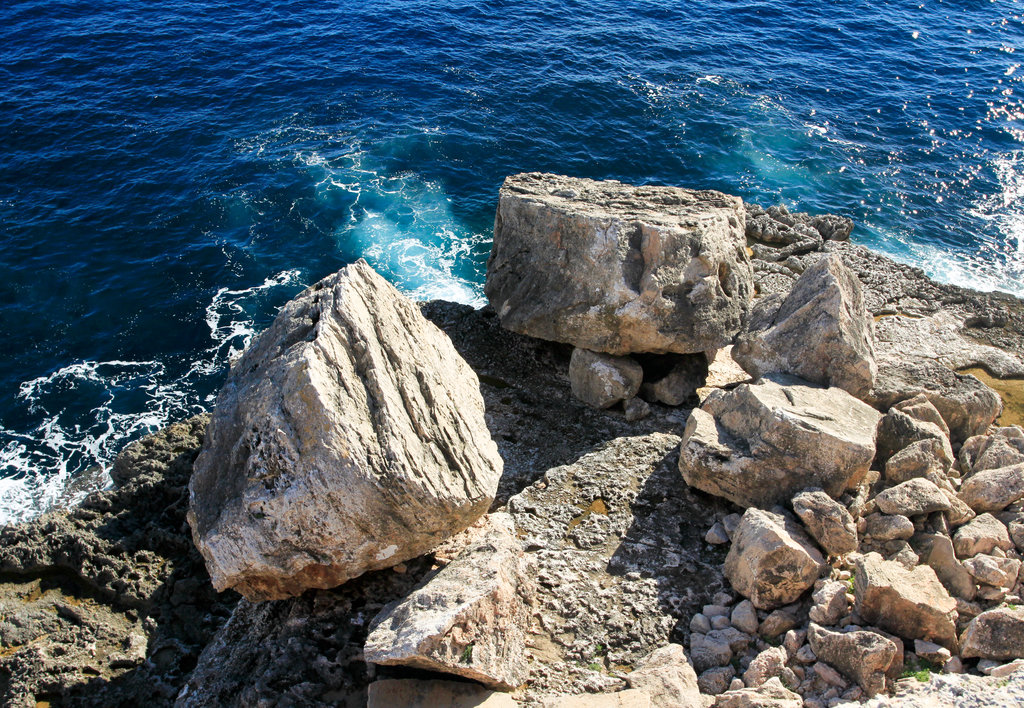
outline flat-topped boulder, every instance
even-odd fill
[[[787,501],[805,488],[818,487],[834,498],[863,478],[875,456],[874,433],[881,414],[842,389],[817,387],[792,377],[778,376],[724,391],[711,392],[701,408],[692,410],[682,440],[679,467],[688,484],[742,506],[767,508]]]
[[[235,363],[221,392],[190,482],[189,523],[216,589],[234,588],[251,600],[279,599],[311,589],[334,587],[369,570],[388,567],[421,554],[472,523],[489,509],[502,471],[502,460],[486,426],[477,376],[456,351],[449,338],[420,314],[419,309],[361,260],[309,288],[285,306],[272,324]]]
[[[500,190],[491,255],[488,262],[485,292],[505,328],[537,338],[568,343],[586,349],[618,355],[634,352],[699,353],[730,344],[746,315],[753,290],[753,278],[745,241],[745,213],[741,199],[718,192],[654,186],[632,186],[613,181],[598,181],[537,173],[508,176]]]
[[[858,397],[865,397],[872,388],[877,371],[872,342],[872,320],[866,309],[860,283],[837,254],[824,256],[801,275],[786,298],[766,298],[758,303],[747,329],[739,338],[733,349],[733,358],[755,377],[774,372],[791,374],[820,385],[839,387]]]

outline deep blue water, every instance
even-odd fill
[[[777,0],[684,2],[467,1],[259,1],[8,0],[0,6],[0,460],[0,521],[31,515],[62,498],[68,480],[105,465],[127,441],[210,405],[231,357],[297,291],[361,255],[413,296],[480,302],[497,189],[505,175],[526,170],[724,190],[761,203],[852,216],[855,240],[922,267],[938,279],[1024,294],[1024,33],[1021,4],[1010,0],[895,2]]]

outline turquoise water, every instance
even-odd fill
[[[68,482],[107,464],[127,441],[209,406],[231,358],[300,288],[362,256],[415,298],[441,297],[480,304],[497,189],[506,174],[528,170],[724,190],[761,203],[850,216],[857,224],[852,238],[947,281],[1024,294],[1024,108],[1021,95],[1022,12],[1018,2],[604,2],[211,2],[148,3],[119,0],[14,0],[0,7],[0,324],[7,348],[0,364],[0,520],[24,518],[66,497]]]

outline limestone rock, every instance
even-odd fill
[[[943,534],[933,534],[931,535],[922,535],[917,539],[919,546],[921,560],[933,569],[942,584],[952,595],[969,601],[975,599],[976,589],[973,578],[963,565],[956,557],[951,539]]]
[[[847,509],[820,490],[806,490],[792,498],[793,509],[811,535],[830,556],[840,556],[857,549],[857,537],[856,524]]]
[[[858,483],[868,469],[874,456],[874,432],[880,413],[841,390],[816,388],[786,376],[775,380],[764,379],[755,384],[742,384],[731,391],[714,391],[700,408],[692,411],[683,436],[679,464],[683,476],[690,485],[743,506],[769,506],[787,501],[798,492],[809,487],[819,487],[835,498],[849,485]]]
[[[757,654],[750,663],[743,675],[743,681],[746,687],[755,688],[760,686],[773,677],[782,677],[784,672],[789,671],[786,666],[788,655],[784,647],[772,647]]]
[[[996,428],[990,435],[976,435],[965,441],[959,452],[959,459],[964,472],[968,474],[1024,463],[1024,431],[1018,425]]]
[[[908,412],[899,408],[897,403],[879,422],[876,439],[877,453],[877,461],[884,464],[895,454],[916,442],[929,439],[935,440],[941,447],[940,463],[945,465],[947,469],[955,459],[948,437],[944,433],[942,428],[934,423],[916,418]]]
[[[643,379],[643,371],[639,363],[628,357],[618,357],[577,348],[572,353],[569,369],[569,375],[572,393],[578,399],[595,408],[608,408],[619,402],[633,398],[639,390]]]
[[[791,607],[786,607],[772,611],[761,623],[758,629],[758,634],[763,637],[769,639],[774,639],[801,625],[801,618],[793,612]]]
[[[817,548],[796,522],[786,516],[749,507],[744,514],[725,562],[724,571],[733,588],[760,609],[773,609],[792,602],[812,586],[825,562]]]
[[[1011,589],[1016,583],[1021,566],[1021,561],[1014,558],[1003,558],[980,554],[966,560],[962,563],[969,573],[976,578],[978,582],[998,588]]]
[[[361,260],[309,288],[285,306],[272,324],[234,365],[221,392],[190,485],[189,523],[217,590],[230,587],[255,600],[287,597],[311,588],[330,588],[372,569],[387,567],[421,554],[474,521],[488,509],[501,474],[502,461],[486,427],[478,379],[442,332],[424,319],[417,308]]]
[[[878,554],[873,552],[859,558],[856,565],[855,586],[856,610],[864,620],[904,638],[930,640],[947,647],[956,646],[956,601],[951,598],[929,566],[918,566],[912,571],[897,563],[885,560]]]
[[[964,658],[980,657],[985,659],[1008,660],[1024,657],[1024,609],[1010,609],[1003,606],[980,613],[969,623],[961,638],[961,650],[960,655]]]
[[[879,371],[874,388],[866,401],[886,411],[897,403],[923,393],[940,413],[947,424],[952,442],[962,442],[968,438],[985,432],[1002,411],[1002,401],[998,394],[973,376],[956,372],[934,360],[922,358],[892,357],[886,360],[879,357]]]
[[[958,557],[965,558],[980,554],[990,553],[995,547],[1007,551],[1013,547],[1007,528],[999,519],[988,513],[984,513],[978,516],[958,529],[953,538],[954,548]]]
[[[759,623],[755,607],[750,601],[745,599],[735,606],[731,614],[731,624],[739,630],[747,634],[752,635],[757,634]]]
[[[657,355],[646,357],[646,361],[642,361],[644,368],[644,380],[639,393],[645,399],[652,402],[658,402],[671,406],[679,406],[689,401],[697,399],[697,389],[706,384],[709,370],[707,358],[701,353],[691,355]]]
[[[589,693],[582,695],[551,697],[541,702],[542,708],[651,708],[653,704],[649,695],[644,691],[637,689],[627,689],[627,690],[610,693]]]
[[[874,513],[865,517],[866,527],[866,535],[878,541],[885,542],[901,539],[905,540],[911,538],[914,534],[915,530],[913,522],[907,517],[902,515],[894,515],[879,513]]]
[[[714,708],[803,708],[803,699],[797,694],[787,689],[778,677],[773,677],[757,688],[747,688],[728,691],[716,697]]]
[[[812,622],[808,630],[808,641],[816,656],[836,668],[851,680],[856,682],[870,697],[886,689],[886,676],[897,657],[898,649],[895,643],[877,633],[868,631],[832,632]]]
[[[715,696],[723,693],[729,690],[730,684],[736,673],[734,667],[730,665],[714,667],[701,673],[698,679],[698,685],[701,693],[706,695]]]
[[[810,619],[818,624],[828,626],[837,624],[841,618],[847,614],[849,609],[849,603],[846,596],[847,588],[846,583],[835,581],[825,581],[812,595],[813,605],[809,612]]]
[[[635,352],[697,353],[730,344],[746,313],[753,290],[752,272],[745,248],[744,213],[741,199],[716,192],[664,187],[635,187],[612,181],[601,182],[539,173],[508,176],[500,190],[492,252],[488,262],[485,291],[504,327],[519,333],[617,355]]]
[[[915,478],[885,490],[877,495],[875,499],[879,509],[884,513],[891,514],[897,514],[910,517],[940,511],[944,511],[950,509],[950,502],[942,492],[934,483],[922,478]]]
[[[507,514],[495,513],[490,516],[491,527],[481,539],[404,600],[386,606],[371,623],[364,653],[367,662],[388,665],[401,665],[453,674],[476,680],[492,688],[512,690],[525,681],[528,673],[525,651],[533,584],[516,537],[512,520]]]
[[[472,683],[463,683],[451,681],[408,679],[386,679],[373,682],[368,687],[366,708],[394,708],[400,706],[404,708],[515,708],[516,702],[506,694],[488,690]]]
[[[976,472],[966,479],[960,489],[959,496],[973,511],[980,513],[1001,511],[1011,504],[1024,498],[1024,462],[1010,466]]]
[[[681,645],[669,644],[654,651],[635,668],[625,679],[631,688],[643,690],[649,695],[652,708],[701,708],[701,700],[697,676]]]
[[[739,336],[732,353],[733,358],[755,377],[774,372],[794,375],[816,384],[841,388],[858,397],[863,397],[871,390],[877,370],[872,343],[872,320],[866,310],[860,283],[838,255],[826,255],[805,270],[772,318],[759,317],[757,323],[762,329],[750,329]]]
[[[927,438],[913,443],[892,455],[885,464],[885,478],[895,485],[916,478],[924,478],[937,484],[946,474],[951,462],[946,456],[943,441],[935,438]]]

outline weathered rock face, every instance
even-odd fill
[[[395,708],[399,705],[403,708],[516,708],[516,702],[506,694],[490,691],[472,683],[434,680],[402,679],[386,679],[371,683],[368,687],[366,708]]]
[[[793,509],[811,535],[829,554],[837,557],[857,549],[857,534],[855,522],[847,509],[820,490],[807,490],[792,498]]]
[[[528,673],[525,650],[534,586],[509,515],[497,512],[488,517],[486,531],[481,539],[474,543],[422,587],[400,602],[385,607],[372,622],[364,653],[366,661],[377,664],[408,666],[454,674],[478,681],[492,688],[511,690],[523,683]]]
[[[733,537],[733,542],[725,561],[724,572],[734,589],[749,600],[759,609],[773,609],[792,602],[813,585],[826,561],[797,522],[785,516],[749,507],[745,513]]]
[[[944,511],[950,509],[950,502],[938,487],[932,482],[922,478],[913,478],[881,492],[875,498],[878,508],[885,514],[901,515],[909,517],[939,511]]]
[[[1024,462],[1024,430],[1017,426],[999,427],[989,435],[977,435],[965,441],[959,452],[959,460],[964,471],[970,473],[1010,466]]]
[[[912,571],[897,563],[884,560],[878,553],[869,553],[858,560],[855,582],[856,607],[859,614],[867,621],[908,640],[918,638],[936,642],[947,647],[955,647],[956,639],[955,621],[957,617],[956,602],[948,594],[930,567],[918,566]]]
[[[641,365],[628,357],[619,357],[576,348],[571,357],[569,371],[570,384],[573,395],[580,400],[596,408],[607,408],[634,397],[639,390],[643,379],[643,371]]]
[[[980,614],[969,623],[961,638],[961,656],[965,658],[979,657],[989,659],[1006,660],[1024,657],[1024,610],[999,607]]]
[[[753,385],[744,384],[731,391],[713,392],[701,407],[692,411],[685,430],[680,455],[680,470],[690,485],[743,506],[769,507],[786,501],[806,487],[820,487],[831,496],[838,497],[847,486],[858,483],[868,469],[874,456],[874,431],[881,414],[841,389],[821,389],[788,377],[779,377],[775,380],[764,379]]]
[[[1024,498],[1024,462],[1007,467],[983,470],[972,475],[964,481],[958,496],[975,512],[980,513],[1001,511],[1011,504]]]
[[[697,676],[682,646],[678,644],[670,644],[656,650],[640,663],[634,671],[627,675],[627,682],[631,688],[642,690],[650,696],[650,703],[653,708],[696,708],[702,705]]]
[[[778,677],[773,677],[757,688],[746,688],[728,691],[718,696],[714,704],[715,708],[802,708],[804,704],[803,699],[797,694],[787,689]]]
[[[827,255],[805,271],[772,318],[760,317],[758,323],[764,328],[744,332],[733,348],[733,358],[756,377],[774,372],[793,374],[813,383],[841,388],[858,397],[864,397],[872,388],[877,371],[872,344],[872,320],[866,310],[860,283],[837,255]]]
[[[503,465],[485,424],[478,380],[444,334],[424,319],[415,306],[361,261],[311,287],[287,305],[234,366],[221,393],[190,484],[189,523],[217,590],[231,587],[253,600],[281,598],[312,588],[332,587],[372,569],[387,567],[421,554],[476,520],[491,504]]]
[[[740,199],[715,192],[663,187],[639,187],[531,172],[507,178],[501,188],[495,223],[494,243],[488,265],[485,291],[505,327],[519,333],[617,355],[633,352],[701,353],[730,343],[745,316],[753,289],[752,273],[745,249],[743,204]]]
[[[952,539],[957,557],[964,558],[990,553],[995,547],[1005,551],[1012,549],[1013,545],[1006,527],[1000,520],[988,513],[984,513],[959,528]]]
[[[808,632],[808,642],[817,657],[833,666],[850,679],[857,682],[869,697],[886,690],[886,675],[897,656],[897,647],[895,643],[878,633],[867,631],[833,632],[811,622]]]

